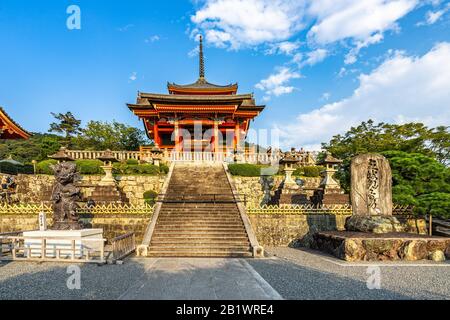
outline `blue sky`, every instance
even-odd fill
[[[93,0],[74,1],[0,0],[0,103],[15,120],[31,132],[46,131],[52,119],[50,113],[71,111],[85,123],[90,120],[116,120],[141,127],[141,123],[126,107],[126,102],[134,102],[137,91],[166,93],[166,82],[191,83],[197,79],[196,39],[200,33],[206,37],[206,77],[211,82],[219,84],[238,82],[240,93],[254,92],[258,102],[268,106],[251,126],[256,129],[279,128],[283,145],[317,149],[320,143],[358,123],[369,118],[389,122],[422,121],[431,126],[450,125],[450,1],[428,0],[314,0],[199,0],[195,1]],[[81,30],[68,30],[66,21],[70,15],[66,11],[70,5],[77,5],[81,11]]]

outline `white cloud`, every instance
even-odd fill
[[[129,78],[130,81],[134,81],[137,80],[137,72],[132,72],[132,73]]]
[[[144,40],[146,41],[144,42],[148,43],[152,43],[160,40],[160,37],[157,35],[153,35],[148,38]]]
[[[266,54],[278,54],[293,55],[296,50],[300,48],[300,44],[301,45],[299,41],[292,42],[288,41],[283,42],[271,44],[269,45],[269,49],[266,50]]]
[[[441,10],[433,11],[427,11],[425,18],[425,21],[420,22],[416,25],[420,26],[427,25],[431,25],[435,23],[441,19],[449,10],[450,12],[450,3],[446,3],[448,4],[443,8]],[[436,6],[440,3],[436,4],[434,5]]]
[[[117,30],[121,32],[125,32],[129,30],[129,29],[134,27],[134,24],[130,24],[126,25],[127,26],[117,28]]]
[[[316,145],[321,142],[328,141],[333,135],[345,132],[351,127],[369,119],[393,123],[401,123],[411,121],[421,121],[431,126],[442,125],[450,125],[450,92],[449,88],[450,78],[450,42],[444,42],[437,45],[424,55],[420,57],[408,56],[401,51],[388,58],[377,68],[369,74],[362,74],[359,78],[359,86],[350,97],[341,100],[337,102],[326,104],[317,109],[298,115],[296,122],[286,125],[278,125],[284,147],[308,145]]]
[[[317,49],[317,50],[307,53],[307,58],[304,62],[305,65],[309,65],[311,66],[316,64],[322,61],[327,57],[328,53],[328,51],[324,49]]]
[[[362,41],[370,37],[375,33],[381,33],[394,27],[397,21],[416,7],[418,0],[366,0],[362,1],[354,0],[342,0],[338,1],[326,0],[313,0],[308,11],[318,19],[317,23],[312,27],[308,33],[309,39],[315,43],[322,44],[326,44],[333,43],[337,41],[350,38]]]
[[[270,43],[278,42],[286,40],[302,28],[303,13],[306,1],[284,0],[206,0],[201,8],[191,17],[191,21],[204,31],[206,40],[207,41],[219,47],[227,47],[233,49],[238,49],[242,47],[255,46],[269,42]]]
[[[292,86],[287,85],[291,79],[295,79],[300,78],[300,74],[286,67],[281,67],[276,69],[276,73],[272,74],[267,78],[262,80],[257,84],[255,86],[256,88],[265,92],[264,100],[267,101],[272,96],[279,96],[285,94],[291,93],[295,88]]]
[[[190,20],[195,24],[194,34],[201,32],[205,34],[206,40],[216,46],[236,50],[241,48],[265,46],[266,53],[271,54],[279,53],[294,56],[299,54],[297,51],[299,46],[297,41],[292,41],[293,37],[298,37],[299,31],[311,26],[307,34],[309,47],[322,49],[326,46],[348,40],[354,47],[347,57],[347,63],[354,63],[361,49],[382,40],[384,32],[388,30],[399,30],[398,21],[419,5],[420,0],[248,0],[202,0],[199,8]]]
[[[383,36],[381,33],[377,33],[373,35],[364,40],[356,42],[356,46],[350,50],[350,51],[346,56],[344,62],[346,64],[352,64],[356,62],[360,51],[364,48],[368,47],[370,45],[378,43],[382,41],[383,40]]]

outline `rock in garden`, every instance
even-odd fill
[[[441,250],[435,250],[429,255],[429,259],[434,261],[437,262],[442,262],[446,260],[446,258],[444,252]]]
[[[399,232],[404,232],[404,228],[397,218],[390,216],[361,216],[355,215],[350,217],[346,220],[345,227],[346,231],[351,231],[368,232],[382,234],[382,233]]]

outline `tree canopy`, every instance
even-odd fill
[[[62,113],[50,113],[57,121],[50,124],[49,132],[54,132],[58,133],[63,134],[64,138],[64,142],[66,146],[70,146],[71,140],[72,142],[72,137],[80,133],[81,131],[81,120],[76,119],[74,115],[69,111],[64,114]]]
[[[450,170],[448,166],[450,162],[450,136],[449,127],[428,128],[423,123],[410,123],[399,125],[382,123],[376,124],[370,120],[352,128],[343,135],[336,135],[327,143],[323,143],[323,149],[344,161],[337,175],[344,189],[349,192],[350,176],[350,166],[351,160],[355,155],[372,152],[380,153],[386,156],[390,162],[393,174],[393,198],[395,203],[415,205],[419,213],[426,213],[430,212],[444,216],[450,216]]]
[[[114,121],[112,123],[97,121],[90,121],[77,137],[75,141],[78,148],[85,150],[104,150],[108,149],[113,150],[135,150],[139,149],[139,146],[145,144],[147,141],[144,131],[137,128],[133,127]]]

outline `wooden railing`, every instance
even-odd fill
[[[152,152],[150,148],[144,148],[139,151],[112,151],[113,156],[118,160],[121,161],[132,159],[140,161],[151,162],[156,158],[161,159],[167,162],[175,161],[176,162],[229,162],[258,163],[265,164],[278,163],[282,156],[281,154],[274,154],[260,153],[256,152],[252,149],[246,149],[236,154],[231,150],[224,149],[218,152],[183,152],[165,149],[158,153]],[[105,151],[77,150],[65,150],[66,154],[70,157],[76,160],[82,159],[89,160],[96,159],[102,155]]]
[[[136,244],[135,233],[128,233],[123,235],[122,235],[115,238],[111,241],[112,247],[113,258],[113,262],[120,260],[132,253],[135,252],[136,248]]]
[[[68,238],[44,237],[29,237],[4,235],[0,235],[0,261],[16,261],[65,262],[73,262],[96,263],[102,264],[105,263],[105,259],[104,244],[107,239],[83,239],[67,237]],[[47,246],[48,240],[55,240],[67,242],[70,241],[70,248],[56,248],[52,245]],[[29,245],[25,245],[25,240],[32,240],[38,242],[39,249]],[[89,246],[84,245],[89,242]]]

